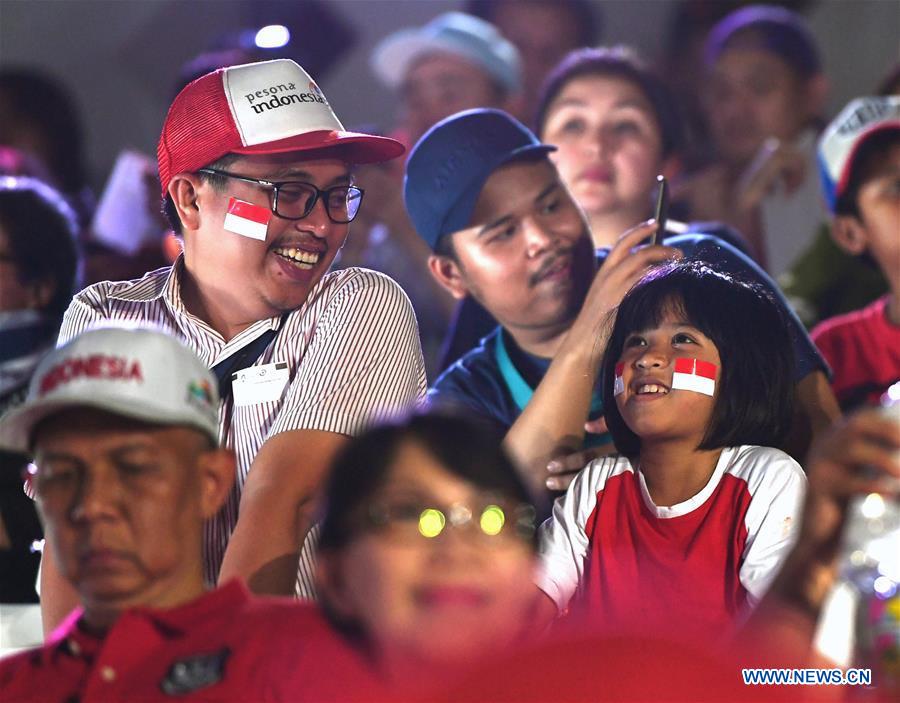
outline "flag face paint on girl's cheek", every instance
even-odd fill
[[[671,388],[675,390],[689,390],[713,397],[715,392],[716,364],[692,358],[676,358]]]
[[[228,209],[223,226],[225,230],[256,240],[265,241],[267,234],[267,228],[272,215],[271,211],[265,207],[255,205],[232,197],[229,201]]]
[[[623,379],[624,363],[619,363],[615,365],[615,370],[614,391],[613,389],[614,396],[624,393],[625,388]]]

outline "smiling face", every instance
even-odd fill
[[[687,440],[698,447],[707,432],[716,398],[691,390],[672,389],[676,358],[698,359],[715,365],[717,386],[721,375],[721,362],[717,348],[709,338],[683,319],[683,315],[671,305],[663,315],[658,326],[648,329],[636,330],[627,335],[619,361],[622,366],[623,392],[615,396],[617,407],[627,426],[640,438],[642,443],[672,440]]]
[[[583,213],[574,202],[551,163],[544,157],[514,161],[499,168],[486,181],[476,205],[470,227],[450,235],[456,260],[440,257],[441,261],[432,260],[432,272],[456,298],[471,294],[506,328],[515,335],[521,331],[545,331],[551,335],[563,331],[577,313],[586,293],[595,265],[591,243]]]
[[[249,323],[295,309],[305,301],[311,289],[327,271],[348,235],[349,225],[332,222],[327,215],[321,197],[308,216],[300,220],[287,220],[272,213],[264,242],[225,230],[224,225],[231,197],[268,209],[272,202],[272,190],[259,185],[229,178],[220,190],[196,177],[196,230],[185,232],[185,263],[203,298],[216,300]],[[351,183],[350,168],[342,162],[334,160],[300,161],[295,154],[260,156],[241,156],[228,166],[228,173],[271,181],[302,181],[323,189]]]
[[[541,140],[558,146],[558,150],[550,156],[574,196],[590,217],[621,211],[628,213],[632,221],[637,222],[647,217],[656,176],[662,168],[662,145],[660,129],[650,102],[637,86],[624,79],[600,76],[586,76],[571,80],[559,93],[548,108]]]
[[[97,410],[80,408],[61,412],[40,424],[35,437],[35,461],[38,468],[33,482],[46,533],[63,576],[75,586],[88,614],[137,606],[171,607],[202,592],[202,525],[217,509],[225,493],[218,482],[210,479],[209,442],[200,432],[188,428],[160,427],[128,420]]]
[[[358,516],[365,524],[358,536],[336,553],[323,556],[328,574],[327,599],[343,619],[358,623],[388,668],[461,663],[501,648],[521,634],[536,592],[532,583],[534,564],[533,548],[527,537],[509,528],[510,516],[502,532],[491,536],[479,530],[480,515],[494,515],[485,507],[507,502],[449,471],[415,440],[401,444],[384,480],[366,508],[369,516],[391,515],[374,522],[366,522],[366,515]],[[445,514],[447,523],[437,536],[426,536],[435,533],[436,509]]]

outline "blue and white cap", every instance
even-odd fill
[[[504,37],[495,26],[484,20],[461,12],[449,12],[438,16],[422,27],[401,29],[388,36],[377,45],[371,57],[371,66],[376,75],[391,89],[398,88],[414,62],[427,53],[444,52],[458,56],[471,62],[484,70],[506,90],[513,94],[521,89],[521,69],[519,53],[515,46]]]
[[[835,212],[837,202],[846,190],[854,161],[862,144],[875,134],[888,130],[900,130],[900,96],[874,96],[853,99],[828,126],[819,140],[818,159],[825,198],[831,211]]]

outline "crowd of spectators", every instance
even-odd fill
[[[0,68],[0,605],[40,609],[42,635],[3,625],[3,650],[26,649],[0,660],[0,696],[4,701],[259,700],[799,700],[816,686],[745,686],[748,668],[871,674],[864,692],[844,686],[837,699],[896,700],[900,693],[900,97],[896,65],[833,116],[826,113],[828,83],[816,38],[800,12],[769,4],[719,8],[711,16],[686,1],[677,17],[691,41],[692,82],[648,61],[602,33],[601,18],[587,0],[473,0],[457,10],[383,37],[371,55],[372,72],[397,98],[397,123],[383,135],[346,129],[313,76],[291,58],[260,58],[244,48],[201,54],[185,66],[160,132],[156,162],[125,151],[99,200],[87,187],[81,120],[64,85],[30,69]],[[847,557],[848,525],[860,516],[877,521],[876,536]],[[849,559],[873,576],[853,582],[855,606],[837,602]],[[821,644],[826,636],[843,639],[846,657]]]

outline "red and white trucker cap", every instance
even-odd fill
[[[170,335],[151,329],[97,328],[82,333],[63,346],[49,353],[41,362],[32,377],[25,402],[0,417],[0,447],[13,451],[29,452],[34,429],[42,420],[60,411],[75,407],[89,407],[152,424],[195,427],[217,443],[218,427],[217,420],[219,397],[215,380],[211,372],[196,354]]]
[[[188,85],[177,95],[168,112],[158,146],[158,167],[163,196],[173,175],[198,170],[229,153],[248,154],[270,154],[290,152],[309,152],[309,158],[336,158],[352,164],[372,163],[390,160],[401,155],[405,149],[401,143],[389,138],[346,131],[316,83],[301,66],[288,58],[222,68],[200,77]]]

